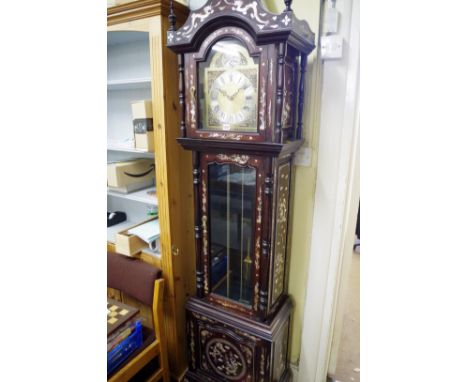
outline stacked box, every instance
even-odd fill
[[[152,102],[147,100],[141,100],[132,102],[132,107],[133,123],[135,142],[135,148],[138,149],[148,151],[154,151],[154,138],[153,125]]]
[[[108,163],[107,168],[107,184],[113,191],[125,193],[132,192],[144,188],[152,186],[155,180],[155,167],[153,159],[139,159],[137,160],[125,161],[112,163]]]

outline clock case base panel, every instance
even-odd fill
[[[290,320],[292,305],[289,296],[274,316],[268,322],[260,322],[243,316],[196,298],[189,299],[186,305],[186,311],[189,369],[184,377],[185,381],[216,382],[226,381],[267,382],[280,382],[292,380],[288,362],[288,347]]]

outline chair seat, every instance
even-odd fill
[[[107,376],[108,380],[109,379],[120,370],[120,369],[124,367],[137,356],[146,348],[153,342],[154,342],[156,338],[153,329],[149,328],[145,326],[142,326],[143,343],[141,347],[134,351],[125,362],[120,365],[116,370]]]

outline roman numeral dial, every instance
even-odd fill
[[[238,70],[227,70],[220,73],[218,77],[214,80],[209,91],[209,104],[210,110],[213,116],[224,129],[231,129],[231,125],[242,125],[247,121],[252,119],[252,115],[255,110],[256,95],[256,91],[253,83],[245,74]]]
[[[200,122],[198,126],[199,129],[256,133],[258,122],[258,108],[259,58],[251,55],[241,41],[235,38],[229,37],[218,41],[212,46],[206,60],[198,64],[199,88],[203,89],[203,97],[199,97]]]

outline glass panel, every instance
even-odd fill
[[[256,172],[254,168],[240,166],[232,164],[209,164],[208,178],[210,194],[209,207],[209,213],[211,248],[211,292],[248,305],[252,305],[252,294],[253,238],[256,184]]]
[[[199,129],[244,132],[257,132],[258,76],[258,57],[252,58],[245,47],[239,40],[232,38],[227,38],[219,41],[211,48],[206,61],[200,63],[198,67]]]

